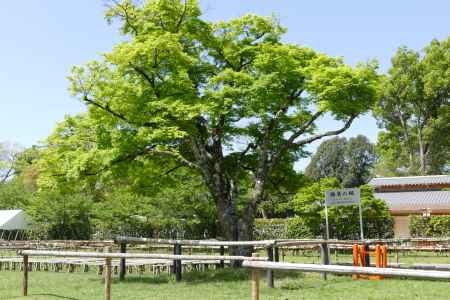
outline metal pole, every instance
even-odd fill
[[[329,228],[328,217],[328,213],[327,204],[325,200],[325,215],[326,221],[325,219],[326,223],[326,240],[330,239],[329,238]]]
[[[362,212],[361,201],[359,201],[359,211],[360,227],[360,234],[361,240],[364,240],[363,225],[362,216]]]

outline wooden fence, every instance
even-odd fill
[[[268,259],[264,257],[227,256],[195,255],[179,255],[157,254],[141,254],[119,253],[115,253],[81,252],[49,251],[29,250],[18,251],[19,255],[23,256],[22,268],[23,272],[22,289],[22,296],[28,296],[28,282],[29,260],[30,256],[60,257],[95,258],[101,258],[105,259],[104,266],[105,289],[104,298],[106,300],[110,300],[111,296],[112,268],[112,259],[114,258],[153,259],[168,259],[180,262],[181,267],[181,260],[231,260],[229,261],[236,260],[244,261],[248,260],[255,261],[263,261]]]
[[[219,249],[220,255],[224,255],[226,248],[236,246],[251,246],[255,248],[263,249],[266,253],[269,261],[279,262],[280,252],[291,247],[312,247],[320,249],[321,264],[326,265],[330,264],[329,250],[334,248],[351,250],[353,243],[362,244],[366,246],[367,250],[375,244],[384,244],[393,245],[396,255],[398,264],[398,252],[402,251],[421,251],[422,248],[425,251],[450,251],[450,238],[411,238],[389,239],[368,239],[362,240],[310,239],[269,240],[257,241],[230,241],[208,240],[192,240],[158,239],[117,236],[114,240],[115,243],[120,245],[120,253],[126,253],[128,244],[136,245],[140,244],[151,245],[169,245],[173,247],[173,254],[182,254],[182,247],[189,247],[198,246]],[[397,246],[407,243],[419,243],[423,244],[446,243],[446,246],[434,247],[435,246],[417,247],[401,247]],[[269,287],[274,287],[274,276],[273,271],[269,269],[266,273],[267,275],[267,283]],[[125,258],[122,258],[120,266],[120,280],[123,280],[125,276],[126,264]],[[181,281],[181,272],[175,272],[177,281]],[[366,258],[367,266],[371,265],[368,255]],[[322,273],[322,278],[326,280],[326,273]],[[224,265],[222,260],[220,266]],[[284,257],[284,252],[281,256]]]
[[[437,280],[450,280],[450,272],[442,271],[429,271],[410,269],[379,268],[367,267],[355,267],[351,266],[329,265],[305,264],[293,263],[275,262],[265,261],[244,261],[242,265],[244,267],[252,269],[252,273],[251,278],[252,282],[251,287],[252,293],[251,300],[260,300],[259,284],[260,277],[259,270],[276,270],[280,271],[285,270],[292,270],[306,272],[335,273],[333,274],[361,275],[374,275],[390,277],[398,277],[415,278]]]

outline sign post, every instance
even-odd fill
[[[358,205],[359,209],[360,231],[360,236],[362,241],[364,239],[362,217],[362,211],[360,199],[360,192],[359,188],[345,188],[347,189],[331,190],[325,192],[325,206],[326,228],[326,238],[329,239],[329,235],[328,212],[328,206],[339,206]]]

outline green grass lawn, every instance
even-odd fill
[[[450,283],[413,280],[399,280],[389,279],[378,281],[359,280],[353,281],[349,276],[330,276],[328,281],[321,281],[318,274],[305,274],[297,273],[276,273],[276,289],[267,289],[265,281],[261,281],[261,299],[343,299],[347,300],[356,299],[449,299]],[[208,299],[250,299],[250,275],[248,271],[242,270],[225,269],[214,271],[185,273],[182,283],[175,283],[171,276],[163,275],[156,277],[148,275],[140,277],[136,275],[128,276],[126,281],[120,282],[115,279],[112,288],[112,299],[156,299],[160,300],[169,299],[197,300]],[[16,271],[0,271],[0,299],[103,299],[103,288],[102,279],[93,272],[87,273],[75,273],[29,272],[29,297],[25,298],[20,297],[21,283],[21,273]]]

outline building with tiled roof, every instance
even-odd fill
[[[373,178],[369,183],[374,189],[376,198],[382,199],[386,202],[395,221],[394,230],[395,236],[409,236],[409,220],[408,216],[413,214],[426,216],[435,215],[450,215],[450,175],[433,175],[429,176],[390,177],[382,178]]]

